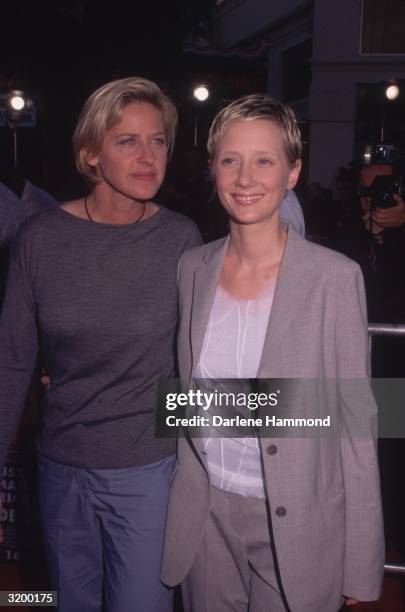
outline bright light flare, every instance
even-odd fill
[[[194,97],[199,101],[202,102],[207,100],[209,96],[209,92],[208,88],[204,85],[199,85],[194,89],[193,93]]]
[[[19,94],[15,94],[10,98],[9,103],[11,107],[14,111],[22,111],[26,104],[25,99],[20,95]]]
[[[400,91],[398,85],[394,84],[390,84],[387,88],[386,87],[385,94],[388,100],[395,100],[399,95]]]

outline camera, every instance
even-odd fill
[[[372,208],[389,208],[397,204],[393,196],[396,194],[404,198],[405,194],[405,178],[400,170],[401,162],[401,152],[399,148],[393,145],[385,144],[377,144],[373,145],[367,145],[363,154],[362,183],[359,188],[359,196],[370,198],[370,204]]]
[[[388,144],[381,144],[366,145],[363,155],[363,165],[384,164],[395,164],[400,160],[401,154],[400,150],[397,146]]]
[[[361,185],[359,189],[359,195],[362,197],[369,197],[370,199],[371,207],[388,208],[396,205],[397,203],[393,197],[394,193],[404,197],[404,178],[401,176],[397,177],[392,175],[376,175],[370,186]]]

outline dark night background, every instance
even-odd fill
[[[253,47],[230,50],[216,48],[213,39],[213,16],[216,0],[147,0],[125,4],[120,0],[103,4],[94,0],[6,0],[0,7],[0,95],[18,88],[34,101],[37,112],[37,127],[18,129],[19,170],[22,175],[46,190],[61,201],[83,196],[87,188],[74,167],[71,140],[80,109],[90,93],[109,80],[130,76],[141,76],[156,81],[177,105],[179,112],[179,131],[174,156],[169,165],[165,186],[159,197],[163,203],[193,217],[199,224],[205,238],[216,238],[225,225],[219,205],[211,199],[211,185],[202,179],[202,169],[206,167],[205,142],[209,125],[218,108],[231,99],[255,91],[266,91],[267,50]],[[362,225],[360,207],[356,218],[339,210],[328,189],[305,208],[307,228],[317,237],[311,221],[314,217],[320,226],[318,234],[332,226],[334,210],[340,213],[326,244],[346,252],[339,238],[347,250],[359,244],[358,235],[363,237],[365,267],[369,265],[369,239]],[[358,92],[355,144],[355,154],[359,159],[364,143],[377,139],[386,100],[382,98],[382,85],[373,82],[359,85]],[[289,101],[307,97],[310,85],[312,40],[294,47],[283,55],[285,74],[283,93]],[[387,137],[405,146],[404,105],[403,98],[390,105],[386,120]],[[0,127],[0,158],[13,162],[12,131],[7,127]],[[23,582],[25,588],[43,586],[41,561],[36,558]],[[207,103],[198,107],[192,96],[192,87],[201,82],[207,83],[212,93]],[[394,484],[390,484],[396,516],[402,531],[404,500],[398,498]],[[393,583],[401,608],[382,606],[379,610],[403,610],[403,586]],[[390,350],[393,358],[399,353],[398,366],[403,377],[403,350]],[[14,574],[3,573],[3,588],[17,580]],[[301,125],[305,143],[304,158],[308,149],[308,125]],[[196,116],[198,120],[198,146],[194,148],[193,135]],[[347,186],[351,180],[349,172],[340,179]],[[393,451],[391,465],[402,465]],[[303,184],[305,180],[308,165],[304,159]],[[405,535],[401,532],[404,549],[400,554],[405,558]],[[352,194],[357,204],[355,189]]]
[[[215,0],[183,0],[134,3],[127,5],[119,1],[106,4],[89,0],[76,1],[47,0],[40,2],[18,2],[3,6],[1,12],[0,92],[21,89],[33,100],[37,110],[37,127],[18,130],[20,172],[62,200],[82,195],[84,186],[74,169],[71,151],[71,138],[80,109],[87,96],[99,86],[113,79],[129,76],[142,76],[156,81],[179,107],[180,125],[175,156],[169,167],[169,177],[193,145],[193,131],[196,109],[192,97],[192,87],[199,82],[206,82],[216,92],[199,112],[199,144],[197,152],[201,159],[206,157],[204,147],[208,125],[217,109],[226,99],[265,87],[264,70],[264,56],[251,60],[228,58],[219,54],[197,54],[191,50],[201,38],[210,41]],[[0,128],[0,156],[12,158],[11,131],[7,128]]]

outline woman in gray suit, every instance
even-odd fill
[[[184,607],[187,612],[283,612],[336,612],[345,600],[347,605],[378,599],[382,583],[384,548],[378,467],[374,431],[376,407],[368,382],[367,321],[363,282],[359,266],[345,257],[304,240],[291,228],[280,224],[280,206],[286,190],[295,187],[301,168],[301,135],[292,111],[265,94],[249,95],[230,104],[217,115],[209,133],[208,150],[218,195],[231,220],[229,237],[188,251],[181,257],[178,270],[181,319],[178,340],[180,375],[185,386],[195,379],[265,379],[274,378],[316,380],[317,401],[338,419],[343,435],[274,438],[271,433],[249,438],[194,437],[187,428],[179,440],[177,468],[172,481],[162,573],[162,580],[170,586],[182,582]],[[303,398],[299,393],[290,398],[288,414],[299,416]]]

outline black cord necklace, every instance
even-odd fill
[[[91,216],[88,209],[87,202],[87,195],[84,199],[84,205],[85,211],[89,221],[93,223],[97,223],[94,220]],[[146,207],[146,202],[143,202],[143,206],[141,214],[139,215],[137,219],[132,222],[131,223],[131,224],[135,224],[139,222],[143,217],[145,213]]]

